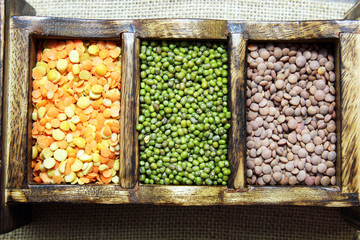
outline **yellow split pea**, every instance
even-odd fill
[[[101,183],[105,184],[112,183],[120,183],[117,174],[119,170],[119,156],[120,152],[119,139],[120,98],[121,76],[120,72],[121,62],[121,48],[111,41],[93,41],[85,42],[78,40],[59,41],[55,40],[44,40],[42,48],[38,53],[36,66],[32,70],[32,101],[33,107],[32,118],[33,122],[32,135],[34,142],[32,149],[32,156],[33,180],[38,183],[54,183],[58,184],[65,183],[74,184]]]

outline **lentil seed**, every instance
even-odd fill
[[[248,159],[253,158],[258,171],[253,171],[251,177],[247,177],[247,182],[263,185],[272,185],[277,183],[283,185],[305,184],[311,186],[320,184],[324,186],[336,184],[334,162],[336,158],[335,145],[336,141],[335,107],[335,90],[334,83],[335,79],[334,68],[334,60],[331,51],[315,44],[304,46],[288,43],[272,44],[252,43],[249,50],[248,67],[246,95],[251,102],[247,102],[248,110],[247,120],[248,124],[248,141],[247,147]],[[248,123],[256,118],[256,127]],[[251,63],[256,61],[256,65]]]

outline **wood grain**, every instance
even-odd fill
[[[140,186],[138,193],[138,198],[142,203],[149,204],[163,204],[186,205],[217,205],[222,204],[222,194],[225,188],[225,187],[210,186],[206,187],[190,186],[151,186]]]
[[[130,32],[134,31],[131,20],[96,20],[61,18],[45,17],[23,16],[13,17],[14,27],[15,28],[28,31],[31,35],[56,38],[84,38],[89,39],[93,38],[112,39],[118,40],[122,32]]]
[[[245,77],[246,41],[242,34],[235,33],[230,35],[229,40],[230,74],[230,94],[229,98],[231,102],[229,105],[229,109],[232,113],[231,126],[229,133],[228,155],[231,166],[232,173],[229,182],[229,187],[237,189],[241,188],[245,188],[245,168],[244,164],[246,156],[246,133],[245,129],[246,125],[245,106],[246,106],[245,89]]]
[[[311,206],[343,207],[354,206],[358,205],[358,194],[345,194],[341,192],[339,187],[323,188],[325,187],[256,187],[244,189],[240,191],[230,190],[225,187],[219,186],[176,186],[142,185],[133,189],[122,189],[113,185],[102,185],[72,186],[38,185],[33,186],[29,189],[13,189],[7,190],[7,200],[9,203],[18,202],[58,202],[81,203],[125,204],[131,203],[136,204],[176,205],[191,206],[230,205],[288,205]]]
[[[250,21],[246,22],[242,21],[228,21],[228,31],[231,33],[242,33],[247,38],[255,41],[272,40],[306,40],[329,39],[334,39],[339,38],[339,33],[352,32],[359,32],[359,23],[356,21],[307,21],[285,22],[266,22]]]
[[[10,1],[0,0],[0,30],[1,34],[0,41],[0,123],[2,127],[3,113],[3,101],[4,72],[8,62],[8,56],[9,52],[7,51],[9,43],[9,20],[11,16],[24,14],[35,15],[35,10],[23,0],[18,0]],[[18,204],[15,206],[8,206],[5,200],[6,196],[5,192],[6,176],[5,171],[7,164],[4,160],[2,153],[3,151],[1,143],[0,146],[0,173],[1,179],[0,190],[0,234],[5,233],[29,223],[31,219],[31,206],[29,205]],[[1,126],[0,131],[0,138],[3,142],[2,128]]]
[[[360,229],[359,220],[360,219],[359,208],[357,207],[354,207],[350,208],[346,208],[342,209],[341,214],[345,220],[349,222],[352,226],[356,227],[358,230]],[[358,1],[352,8],[348,10],[348,11],[345,15],[344,19],[356,20],[360,20],[360,1]],[[351,176],[347,177],[344,176],[344,178],[348,178],[347,182],[345,183],[349,185],[351,180]],[[346,165],[351,168],[350,163],[346,163],[343,165]],[[360,231],[358,231],[357,233],[358,239],[360,236]],[[355,166],[354,171],[358,170],[357,166]],[[354,183],[351,185],[357,185],[360,183]],[[348,191],[348,188],[344,188],[344,191]],[[350,169],[349,169],[345,171],[351,171]],[[359,173],[353,173],[355,175]],[[344,170],[343,174],[345,174]],[[339,179],[338,177],[337,175],[337,179]],[[356,162],[355,165],[357,165]],[[356,188],[359,189],[359,187]]]
[[[359,143],[360,139],[360,95],[357,93],[360,88],[360,70],[358,64],[360,60],[360,34],[345,33],[340,35],[342,66],[341,73],[342,95],[341,104],[342,106],[341,111],[342,119],[341,128],[342,166],[342,191],[345,193],[353,192],[358,193],[360,190],[360,147]]]
[[[140,53],[140,49],[141,43],[139,38],[135,38],[135,71],[133,81],[135,81],[135,96],[133,99],[133,103],[135,106],[134,110],[133,115],[135,115],[135,128],[139,122],[138,121],[140,114],[140,62],[140,58],[138,57]],[[135,154],[135,173],[134,178],[135,182],[135,186],[139,186],[139,163],[140,159],[139,154],[140,154],[138,136],[139,136],[139,132],[135,130],[135,137],[134,135],[135,142],[133,146],[135,149],[134,148]]]
[[[8,72],[5,77],[4,90],[4,99],[5,99],[3,107],[5,112],[7,113],[3,120],[3,129],[4,131],[2,144],[3,152],[3,158],[6,163],[5,166],[5,170],[7,175],[6,183],[6,188],[24,188],[26,185],[26,175],[28,139],[28,111],[29,107],[28,96],[30,87],[29,64],[29,50],[28,45],[30,40],[28,33],[19,29],[12,29],[13,22],[10,21],[9,55]]]
[[[356,4],[345,13],[344,19],[351,20],[359,20],[360,16],[360,4],[359,0]]]
[[[152,19],[150,20],[135,20],[134,25],[138,34],[140,38],[176,38],[199,39],[227,39],[227,25],[226,21],[216,20],[206,20],[184,19]]]
[[[358,205],[358,198],[357,194],[343,194],[338,187],[325,188],[323,187],[255,187],[243,192],[239,191],[238,192],[232,191],[225,191],[224,196],[224,204],[229,205],[254,205],[252,204],[261,205],[269,205],[276,204],[287,205],[310,206],[344,207]]]
[[[118,187],[114,185],[87,185],[83,186],[69,185],[34,185],[27,189],[9,189],[7,192],[7,202],[35,202],[39,203],[44,202],[60,202],[83,203],[105,203],[109,204],[114,203],[130,203],[129,196],[129,191],[122,190]]]
[[[335,89],[335,108],[336,114],[335,118],[336,130],[336,136],[337,140],[336,145],[336,151],[337,155],[335,163],[336,175],[335,174],[336,180],[336,185],[342,187],[342,161],[343,163],[342,154],[341,134],[342,124],[342,91],[341,68],[341,45],[339,40],[334,42],[334,58],[335,68],[334,70],[336,78],[334,85]]]
[[[5,38],[5,2],[4,0],[0,0],[0,123],[1,125],[2,115],[2,111],[3,91],[3,78],[4,64],[4,60]],[[1,170],[2,170],[1,165],[2,167],[1,147],[1,143],[0,145],[0,171],[1,177],[3,176]],[[2,128],[0,128],[0,140],[1,138]],[[1,183],[0,185],[0,190],[1,188]],[[0,193],[1,194],[2,190]]]
[[[138,145],[136,129],[137,116],[136,112],[137,110],[139,90],[139,82],[136,78],[136,59],[139,53],[139,47],[135,46],[136,42],[135,33],[124,33],[122,36],[122,79],[121,100],[122,106],[120,122],[121,133],[120,146],[120,185],[124,188],[133,188],[137,182],[138,176]]]

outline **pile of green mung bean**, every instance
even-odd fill
[[[139,133],[138,137],[140,149],[140,182],[147,184],[202,185],[226,185],[231,172],[227,158],[227,131],[230,127],[231,112],[227,109],[228,95],[228,56],[225,44],[214,42],[162,41],[142,41],[140,56],[141,63],[140,104],[140,110],[139,123],[136,128]]]

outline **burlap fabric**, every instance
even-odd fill
[[[4,235],[0,236],[0,239],[157,239],[307,239],[353,239],[356,230],[350,226],[341,218],[339,208],[262,206],[180,207],[141,205],[106,205],[36,204],[33,208],[33,220],[31,224]],[[248,0],[226,0],[222,1],[210,0],[137,0],[133,1],[117,0],[27,0],[35,8],[38,16],[68,17],[102,19],[177,18],[203,18],[237,20],[304,20],[327,19],[342,19],[344,14],[353,4],[341,1],[275,0],[252,1]]]
[[[340,0],[272,0],[131,0],[45,0],[27,0],[36,10],[38,16],[46,16],[81,18],[105,19],[109,18],[124,19],[159,18],[205,18],[231,20],[307,20],[330,19],[342,19],[344,14],[353,4]]]
[[[334,208],[267,206],[238,206],[184,207],[137,205],[86,205],[43,204],[34,206],[32,223],[19,229],[0,237],[0,239],[78,239],[87,240],[94,239],[98,240],[117,239],[201,239],[205,240],[212,239],[281,239],[302,240],[315,239],[319,240],[340,239],[352,239],[356,231],[339,216],[339,209]]]

